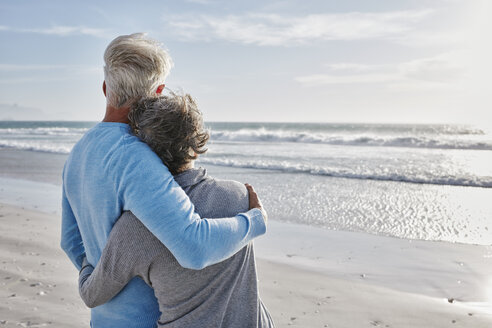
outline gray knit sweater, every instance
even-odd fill
[[[79,292],[87,306],[94,307],[102,304],[113,298],[133,277],[139,277],[153,288],[162,314],[157,324],[160,327],[274,327],[274,323],[259,297],[253,246],[251,243],[227,260],[198,271],[182,268],[167,248],[130,212],[125,212],[116,223],[112,230],[99,262],[95,269],[89,264],[84,265],[81,271],[79,281]],[[187,193],[201,217],[215,218],[230,217],[249,209],[248,193],[244,185],[235,181],[219,180],[209,177],[203,168],[187,170],[174,178]]]

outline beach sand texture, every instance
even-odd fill
[[[492,281],[478,289],[472,288],[469,294],[458,294],[459,289],[444,291],[440,290],[441,279],[472,280],[482,284],[491,274],[491,251],[489,247],[453,244],[423,242],[415,247],[410,246],[400,255],[408,259],[404,262],[409,277],[415,273],[417,284],[403,276],[397,285],[385,263],[394,255],[384,253],[393,246],[398,248],[401,240],[389,238],[381,243],[381,237],[367,238],[363,235],[348,234],[325,244],[334,246],[324,250],[335,257],[322,259],[323,268],[311,266],[309,262],[317,260],[302,255],[303,251],[299,249],[299,255],[285,253],[277,262],[270,260],[277,256],[288,241],[276,246],[279,236],[287,234],[290,229],[274,223],[269,230],[273,237],[260,239],[257,244],[259,278],[262,298],[270,310],[278,327],[471,327],[492,327],[492,310],[489,298]],[[77,291],[77,272],[59,247],[59,216],[2,204],[0,208],[0,327],[89,327],[89,311],[79,298]],[[342,269],[344,265],[337,264],[335,258],[344,258],[347,253],[358,254],[363,250],[373,249],[379,247],[383,250],[364,259],[355,256],[350,261],[353,272],[373,272],[366,276],[362,273],[358,276]],[[423,253],[438,254],[443,263],[464,259],[463,263],[455,263],[456,270],[450,271],[446,264],[441,272],[439,263],[421,265],[418,255]],[[454,298],[446,299],[447,292],[457,294]],[[445,252],[441,244],[446,246],[454,252]],[[326,270],[331,260],[334,270]],[[367,259],[373,262],[370,268],[366,266]],[[388,286],[384,286],[384,277],[388,277]],[[376,282],[372,284],[370,276],[374,276]],[[354,249],[345,249],[348,245],[353,245]],[[433,293],[444,297],[428,296]],[[406,288],[416,292],[402,291]],[[263,253],[267,259],[262,259]]]

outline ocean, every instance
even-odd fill
[[[479,127],[460,125],[430,125],[295,123],[228,123],[208,122],[211,135],[208,152],[200,157],[196,164],[206,167],[210,173],[221,178],[229,178],[251,183],[257,188],[264,203],[273,219],[315,226],[329,229],[355,231],[412,239],[436,240],[488,245],[492,244],[492,133]],[[68,154],[74,143],[97,122],[40,122],[0,121],[0,149],[14,149],[57,154]]]

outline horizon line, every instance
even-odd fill
[[[246,124],[256,124],[260,123],[269,124],[364,124],[375,125],[379,124],[390,125],[479,125],[479,126],[484,124],[468,122],[467,123],[449,122],[410,122],[412,121],[404,122],[400,121],[396,122],[385,121],[244,121],[208,120],[204,120],[204,124],[211,123],[223,123]],[[70,120],[66,119],[52,120],[48,119],[44,120],[25,120],[5,119],[1,119],[0,122],[72,122],[91,123],[95,123],[102,122],[99,120]]]

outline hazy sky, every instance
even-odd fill
[[[331,122],[471,123],[492,121],[492,44],[492,1],[470,0],[455,1],[449,0],[345,0],[230,1],[200,0],[178,1],[14,1],[0,0],[0,119],[101,120],[105,107],[105,99],[101,91],[104,48],[115,36],[137,32],[145,32],[162,42],[172,55],[175,65],[165,84],[172,89],[187,91],[194,96],[208,121],[298,121]]]

